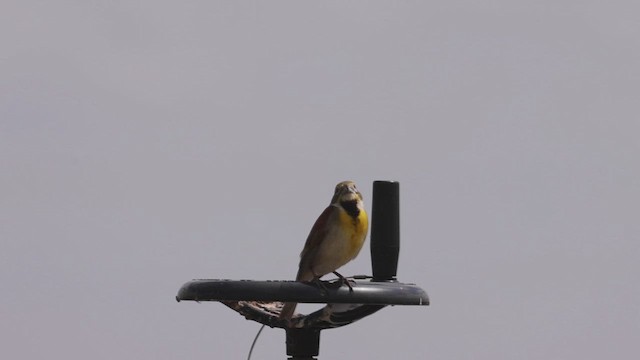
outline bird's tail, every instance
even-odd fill
[[[285,303],[280,313],[279,318],[281,319],[290,320],[294,312],[297,305],[297,303],[293,302],[289,302]]]

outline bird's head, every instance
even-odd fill
[[[334,194],[331,203],[334,204],[341,202],[355,201],[362,201],[362,195],[358,190],[355,183],[352,181],[343,181],[336,185]]]

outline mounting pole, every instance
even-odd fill
[[[316,360],[315,356],[319,355],[320,332],[321,328],[290,328],[286,330],[286,352],[289,357],[288,360]]]

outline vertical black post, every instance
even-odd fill
[[[400,239],[399,208],[399,183],[394,181],[374,181],[373,186],[371,230],[371,236],[370,234],[373,281],[395,281],[397,273]]]
[[[321,329],[315,328],[288,328],[286,331],[286,345],[287,355],[290,356],[289,360],[315,360],[319,352],[320,333]]]

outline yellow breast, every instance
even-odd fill
[[[351,216],[345,211],[341,209],[340,214],[340,221],[342,229],[345,231],[347,240],[348,238],[347,250],[345,254],[346,262],[356,257],[360,251],[365,241],[368,229],[368,218],[366,213],[363,208],[355,218]]]

